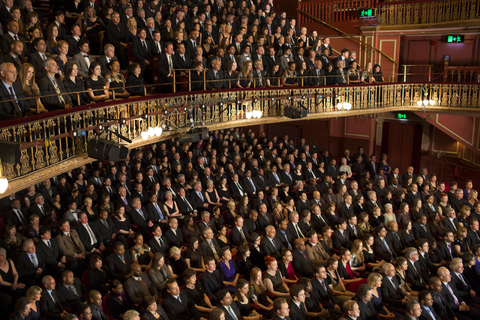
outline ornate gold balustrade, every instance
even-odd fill
[[[410,27],[418,27],[418,25],[427,25],[425,24],[438,25],[447,24],[452,25],[456,24],[463,25],[470,22],[478,22],[480,11],[480,0],[454,0],[426,1],[387,2],[378,4],[378,11],[377,13],[379,26],[402,26],[410,25]]]
[[[94,160],[86,155],[88,141],[97,136],[123,144],[130,148],[137,147],[184,134],[190,129],[192,117],[196,127],[206,127],[211,130],[276,122],[293,121],[283,115],[285,106],[290,105],[307,108],[308,112],[306,119],[314,119],[378,113],[405,110],[419,111],[418,101],[429,100],[434,104],[426,106],[427,111],[440,112],[480,112],[479,84],[448,83],[394,83],[388,84],[335,86],[323,87],[296,87],[292,88],[210,91],[151,96],[80,107],[4,122],[0,126],[0,140],[19,142],[21,150],[20,162],[15,165],[4,164],[4,172],[9,181],[9,186],[4,196],[50,177],[73,169]],[[162,136],[145,140],[141,139],[141,132],[156,126],[163,126]],[[263,117],[247,119],[246,114],[254,110],[262,111]],[[339,110],[337,105],[342,102],[352,107],[348,110]],[[133,141],[128,144],[110,131],[120,134]]]

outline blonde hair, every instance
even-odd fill
[[[137,27],[137,22],[135,18],[136,17],[130,17],[127,21],[127,29],[133,28],[133,25],[132,20],[135,24],[134,26]]]
[[[368,276],[367,283],[367,284],[373,287],[373,284],[377,281],[382,280],[382,276],[378,273],[372,273]]]
[[[37,294],[42,292],[42,288],[39,287],[35,285],[29,288],[26,293],[26,297],[32,301],[34,300],[34,296],[38,295]]]
[[[177,253],[181,252],[181,251],[178,247],[174,246],[170,249],[170,256],[172,256]]]
[[[261,292],[266,290],[266,289],[264,284],[262,280],[259,285],[256,284],[256,280],[258,276],[258,273],[262,273],[261,269],[257,268],[259,267],[255,267],[251,270],[250,277],[250,284],[254,287],[257,294],[259,294],[263,293]]]

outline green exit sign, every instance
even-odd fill
[[[402,120],[406,120],[407,118],[407,114],[405,113],[397,113],[397,118]]]
[[[447,43],[463,43],[464,41],[464,35],[451,35],[447,36]]]
[[[360,9],[359,12],[359,17],[362,18],[374,18],[375,16],[375,9],[371,8],[373,9]]]

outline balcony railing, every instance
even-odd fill
[[[378,1],[376,0],[318,0],[316,1],[304,1],[298,3],[298,9],[303,11],[325,22],[350,21],[359,20],[359,9],[367,9],[376,8]],[[299,23],[303,26],[304,25],[312,22],[310,18],[300,15]]]
[[[120,143],[124,142],[113,131],[133,141],[132,147],[154,142],[154,139],[143,141],[140,134],[150,127],[163,127],[163,138],[154,138],[158,141],[168,136],[180,135],[187,132],[191,126],[191,118],[197,126],[213,129],[256,124],[278,121],[289,121],[284,115],[284,106],[291,105],[305,108],[309,112],[307,118],[312,119],[325,117],[367,114],[401,110],[423,110],[418,106],[417,101],[429,100],[428,108],[436,108],[435,111],[480,111],[480,86],[475,84],[451,83],[386,83],[382,84],[350,85],[338,86],[243,89],[192,92],[163,95],[155,95],[78,107],[20,119],[5,121],[0,128],[0,140],[10,141],[19,143],[21,152],[20,162],[15,165],[4,164],[4,173],[10,183],[7,193],[17,191],[25,187],[19,178],[30,174],[29,183],[41,181],[46,176],[41,170],[49,167],[56,166],[51,175],[70,170],[64,163],[74,159],[88,160],[86,154],[88,141],[97,136]],[[255,110],[263,112],[262,119],[247,119],[247,113]],[[347,103],[351,109],[347,110],[338,108],[340,102]]]
[[[403,25],[450,24],[457,22],[466,22],[470,20],[478,20],[480,17],[480,0],[451,0],[429,1],[420,0],[422,1],[390,2],[378,3],[378,25],[386,26],[390,25],[394,26]]]

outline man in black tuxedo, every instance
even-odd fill
[[[154,57],[151,54],[152,49],[153,45],[151,41],[147,39],[147,32],[145,28],[141,28],[138,32],[138,36],[133,40],[132,45],[132,49],[135,60],[134,61],[139,63],[142,71],[142,75],[144,75],[147,68],[151,63],[151,61]]]
[[[74,277],[74,273],[69,270],[64,270],[61,274],[62,281],[62,285],[56,289],[59,299],[63,306],[63,307],[67,307],[73,310],[77,310],[78,306],[84,302],[87,298],[87,292],[85,288],[78,278]]]
[[[80,52],[78,45],[81,38],[82,32],[80,27],[78,24],[74,24],[71,28],[71,31],[72,37],[66,40],[69,45],[69,48],[68,55],[72,57]]]
[[[223,71],[221,69],[221,65],[220,60],[216,59],[215,58],[212,62],[212,68],[207,71],[206,76],[206,86],[207,90],[221,89],[225,88],[224,77]]]
[[[480,243],[479,224],[479,221],[475,218],[470,218],[468,222],[470,227],[467,232],[467,242],[470,248],[474,248],[472,247]],[[8,220],[8,212],[7,214],[7,222]]]
[[[442,223],[445,229],[446,230],[450,231],[455,234],[457,230],[460,226],[458,220],[456,216],[456,212],[457,211],[452,208],[447,208],[444,213],[446,217],[443,219]]]
[[[354,212],[353,206],[352,203],[353,202],[352,197],[351,195],[346,195],[344,199],[344,204],[340,206],[339,211],[339,217],[344,218],[346,219],[349,214],[353,214]]]
[[[13,199],[11,207],[13,208],[6,212],[6,223],[8,224],[15,225],[17,229],[18,230],[22,230],[27,224],[28,226],[28,220],[27,209],[23,207],[21,207],[21,203],[19,199]]]
[[[154,253],[157,252],[161,253],[165,258],[167,258],[169,254],[169,250],[170,248],[168,244],[167,239],[163,236],[163,232],[162,229],[159,224],[155,224],[152,228],[153,233],[153,237],[148,241],[149,248],[150,247]]]
[[[196,308],[194,302],[193,304],[186,292],[180,289],[179,285],[175,279],[171,279],[167,281],[166,287],[168,294],[162,304],[167,315],[169,320],[194,320],[198,319],[205,320]]]
[[[268,185],[268,180],[267,176],[265,176],[263,168],[259,168],[258,173],[259,174],[254,177],[253,176],[253,180],[257,189],[258,189],[258,192],[262,191],[265,192],[269,190],[270,189]]]
[[[418,264],[420,267],[420,272],[425,275],[424,276],[425,279],[429,279],[431,276],[436,274],[438,269],[433,263],[428,253],[429,251],[429,244],[427,239],[425,238],[421,238],[416,240],[416,248],[418,249],[419,257]]]
[[[118,231],[113,221],[108,215],[108,211],[101,209],[98,217],[93,223],[99,233],[104,240],[104,244],[108,247],[112,247],[117,240],[117,233]]]
[[[375,256],[380,257],[386,261],[392,261],[396,260],[397,255],[391,243],[387,237],[386,238],[387,233],[386,228],[382,225],[380,225],[375,228],[375,233],[377,236],[374,241],[373,249]]]
[[[63,26],[65,22],[65,15],[63,11],[61,10],[56,10],[54,14],[54,21],[50,23],[58,27],[58,34],[57,41],[60,40],[65,40],[67,39],[67,35],[66,30]],[[98,10],[97,13],[98,15]]]
[[[337,221],[337,228],[334,232],[332,236],[333,246],[335,249],[340,250],[343,248],[351,248],[351,242],[349,236],[347,232],[347,220],[344,218],[339,218]]]
[[[397,256],[401,256],[403,253],[405,249],[405,244],[402,237],[401,236],[398,232],[399,228],[398,223],[394,221],[390,221],[387,226],[388,230],[386,237],[392,245],[393,249],[396,253]],[[386,204],[386,206],[389,205],[391,206],[391,204]]]
[[[217,308],[218,308],[224,311],[225,316],[225,320],[244,320],[243,316],[238,308],[236,303],[233,302],[233,299],[231,293],[225,289],[223,289],[217,292],[216,293],[216,298],[218,302]]]
[[[406,312],[405,306],[409,299],[405,296],[395,275],[396,273],[395,267],[390,263],[385,263],[382,268],[384,275],[382,281],[381,287],[381,291],[382,297],[389,306],[394,310],[402,314]]]
[[[160,74],[161,92],[164,93],[171,93],[173,90],[173,85],[172,87],[173,79],[174,65],[173,58],[174,50],[173,45],[170,41],[165,44],[164,52],[159,56],[158,61],[157,67]]]
[[[406,198],[406,202],[409,204],[410,208],[413,208],[416,200],[419,199],[421,199],[421,196],[419,192],[418,191],[418,186],[415,182],[410,185],[411,189],[410,187],[411,190],[407,192]]]
[[[43,104],[46,109],[50,111],[60,109],[68,109],[72,107],[72,101],[70,96],[67,92],[62,81],[57,80],[56,76],[59,70],[56,61],[50,58],[48,58],[44,63],[45,77],[39,80],[38,86],[43,95],[53,95],[51,96],[41,98]]]
[[[280,297],[275,299],[273,305],[273,309],[275,312],[275,317],[271,320],[291,320],[289,306],[287,300],[284,298]]]
[[[220,271],[216,269],[216,262],[214,257],[210,256],[205,256],[204,259],[206,270],[201,280],[204,289],[206,294],[211,298],[212,304],[217,305],[219,302],[216,297],[215,293],[222,289],[226,288],[223,283],[222,278]]]
[[[19,255],[17,259],[16,266],[17,271],[19,275],[19,281],[24,284],[28,287],[35,284],[42,276],[45,272],[46,268],[45,262],[45,258],[42,252],[36,250],[35,244],[32,239],[28,239],[23,242],[23,251]]]
[[[128,276],[130,272],[130,265],[134,262],[129,252],[125,250],[125,246],[121,241],[117,241],[114,246],[114,251],[106,259],[107,266],[113,278],[118,280],[124,283]]]
[[[320,60],[316,60],[315,63],[315,68],[313,68],[309,71],[308,76],[310,77],[308,80],[308,85],[311,86],[321,86],[325,85],[325,72],[322,68],[322,61]]]
[[[37,242],[36,247],[37,252],[41,253],[45,257],[46,271],[49,274],[58,274],[65,270],[66,264],[66,257],[64,253],[60,248],[58,244],[57,239],[51,237],[51,231],[49,227],[42,227],[39,232],[41,240]]]
[[[21,84],[17,82],[15,82],[17,78],[17,69],[13,63],[8,62],[0,64],[0,73],[2,82],[0,85],[0,98],[2,101],[0,105],[0,118],[3,120],[7,120],[32,115],[29,104],[27,100],[14,100],[17,99],[21,99],[26,97]]]
[[[128,39],[127,30],[124,24],[120,22],[120,15],[117,11],[111,14],[111,22],[106,27],[106,36],[108,43],[112,44],[115,48],[118,59],[120,63],[121,69],[125,69],[128,67],[127,62],[127,58],[126,49],[129,43]]]
[[[9,52],[4,55],[3,56],[3,62],[9,62],[14,64],[17,70],[17,72],[19,71],[21,66],[25,61],[24,54],[23,56],[24,49],[24,45],[21,41],[17,40],[13,40],[10,46],[9,51]]]
[[[164,51],[164,49],[163,45],[161,41],[161,32],[157,29],[153,30],[153,35],[151,39],[150,38],[150,32],[147,32],[147,39],[150,39],[152,42],[151,54],[154,58],[154,59],[158,60]]]
[[[88,215],[84,212],[79,212],[79,225],[76,230],[81,240],[84,245],[87,252],[92,252],[102,256],[102,253],[105,249],[104,240],[101,234],[93,223],[88,221]]]
[[[132,193],[132,199],[139,198],[140,202],[141,202],[142,206],[144,206],[149,203],[149,198],[148,193],[144,191],[144,188],[142,182],[139,182],[138,180],[134,180],[136,181],[133,183],[134,190]]]
[[[44,287],[44,290],[42,290],[40,302],[40,311],[43,317],[49,320],[60,320],[65,318],[69,314],[63,307],[60,300],[56,288],[55,280],[51,275],[47,275],[42,279],[42,283]]]

